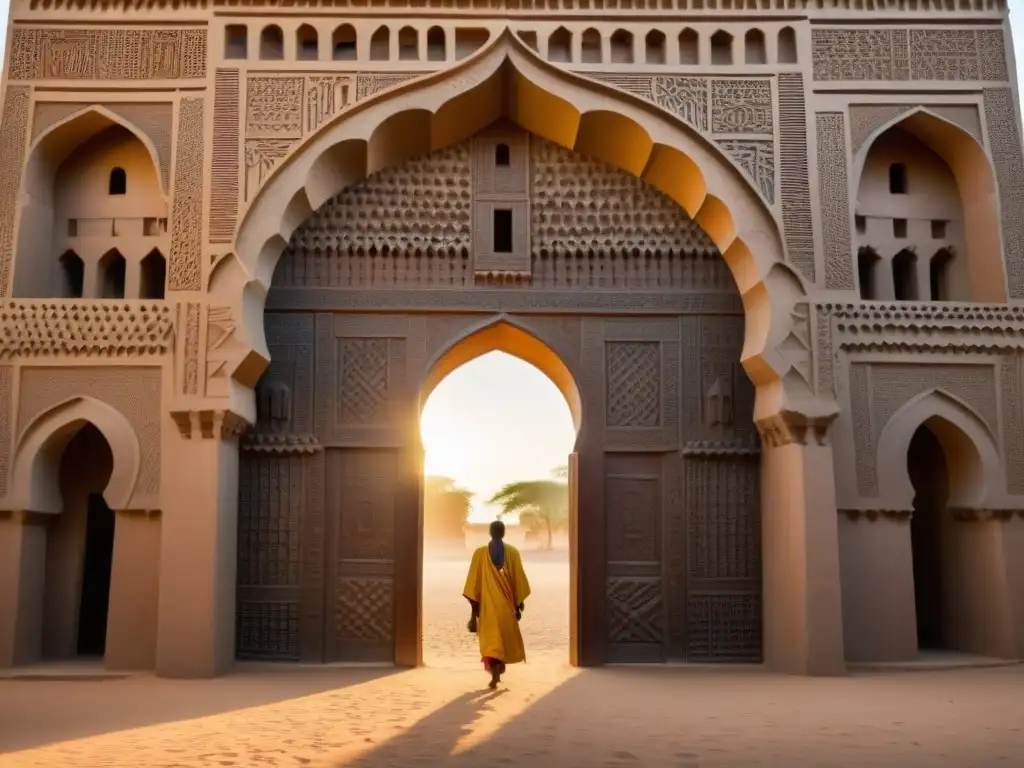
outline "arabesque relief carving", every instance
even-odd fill
[[[49,79],[122,80],[148,80],[202,78],[206,76],[207,48],[207,32],[206,28],[162,29],[61,29],[37,28],[15,25],[11,37],[12,52],[8,77],[14,80]]]
[[[1024,205],[1024,159],[1012,92],[1009,88],[993,88],[984,90],[984,110],[989,139],[989,145],[999,189],[1003,245],[1010,298],[1017,299],[1024,298],[1024,218],[1016,214]]]
[[[841,29],[812,29],[812,51],[815,80],[872,81],[934,80],[943,81],[1005,81],[1008,77],[1002,30],[898,29]]]
[[[972,105],[947,105],[937,104],[917,105],[905,104],[852,104],[849,108],[851,143],[853,152],[858,152],[874,131],[896,118],[921,106],[963,128],[982,144],[983,140],[980,117],[976,106]]]
[[[21,174],[29,121],[30,91],[29,87],[9,85],[5,89],[2,120],[0,124],[0,298],[9,296],[11,289],[11,277],[14,246],[15,219],[19,209]]]
[[[171,244],[167,278],[169,290],[198,291],[202,289],[202,243],[204,192],[204,98],[183,98],[179,104],[178,132],[175,157],[174,192],[171,219]]]

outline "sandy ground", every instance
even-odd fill
[[[244,668],[232,676],[210,681],[172,681],[143,676],[124,680],[64,682],[0,681],[0,762],[0,766],[175,768],[252,766],[411,767],[439,765],[616,768],[662,766],[1018,766],[1024,763],[1024,666],[932,672],[859,674],[837,679],[810,679],[775,675],[751,669],[713,670],[674,667],[573,670],[563,662],[567,635],[563,577],[555,564],[533,563],[530,574],[539,593],[523,618],[530,663],[510,668],[505,689],[488,692],[471,637],[464,630],[467,608],[442,587],[462,579],[462,563],[428,565],[425,639],[428,668],[410,671],[357,668]]]

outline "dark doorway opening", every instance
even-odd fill
[[[89,494],[87,505],[86,538],[79,612],[77,651],[81,656],[103,656],[105,651],[114,537],[114,514],[105,502],[101,494]]]
[[[948,477],[946,456],[937,438],[927,426],[920,426],[912,438],[908,454],[908,471],[915,493],[911,526],[911,537],[918,649],[947,649],[944,630],[942,528],[948,497]]]

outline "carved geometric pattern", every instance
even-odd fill
[[[106,302],[40,302],[12,301],[0,305],[0,359],[17,356],[30,357],[49,355],[96,356],[115,357],[166,353],[170,347],[174,325],[174,306],[162,303],[122,304]]]
[[[89,396],[107,404],[119,412],[131,425],[138,439],[140,452],[140,470],[134,496],[151,500],[157,499],[160,493],[161,399],[161,371],[159,367],[113,367],[74,368],[30,367],[22,369],[16,432],[20,436],[35,418],[49,409],[74,397]]]
[[[621,170],[574,153],[550,142],[535,138],[531,143],[531,208],[532,226],[531,237],[535,256],[541,254],[629,252],[634,251],[663,254],[700,251],[717,253],[714,245],[700,227],[687,216],[673,200],[636,177]]]
[[[687,605],[688,647],[687,659],[694,662],[707,661],[758,661],[761,657],[761,600],[759,594],[737,595],[722,594],[706,595],[691,595]]]
[[[0,498],[6,495],[8,488],[10,464],[12,445],[12,425],[14,370],[13,366],[5,365],[0,367]]]
[[[336,614],[337,620],[337,637],[339,641],[384,642],[391,640],[393,633],[393,583],[390,579],[368,578],[344,578],[339,581],[337,592]]]
[[[6,86],[2,119],[0,123],[0,297],[10,296],[12,263],[14,252],[14,239],[15,219],[19,208],[21,177],[29,115],[30,91],[28,87],[16,86]],[[10,59],[13,65],[14,56]]]
[[[855,287],[852,262],[850,239],[849,200],[848,196],[846,138],[843,113],[817,113],[818,164],[822,217],[826,288],[849,291]]]
[[[775,203],[775,155],[774,140],[754,140],[720,139],[716,142],[724,151],[730,155],[752,180],[762,196],[768,203]]]
[[[717,133],[740,134],[759,134],[772,135],[774,131],[771,82],[767,79],[752,79],[740,80],[736,79],[720,80],[711,80],[712,108],[712,132]]]
[[[607,624],[608,642],[612,644],[629,643],[641,643],[660,644],[664,641],[662,601],[662,587],[660,578],[628,578],[615,577],[607,579]]]
[[[54,79],[147,80],[189,78],[202,78],[206,76],[207,32],[206,28],[165,29],[53,29],[14,26],[11,47],[16,54],[11,56],[9,78],[16,80]]]
[[[284,661],[298,661],[300,648],[300,607],[299,603],[240,600],[238,606],[236,636],[236,656],[241,659],[268,659]]]
[[[303,134],[303,107],[302,100],[304,84],[304,78],[300,76],[283,77],[279,76],[250,76],[247,81],[247,96],[246,137],[251,138],[300,138]]]
[[[244,149],[245,157],[245,200],[250,200],[274,168],[279,160],[285,157],[299,139],[276,139],[265,138],[246,140]],[[308,220],[309,221],[319,215],[319,212]]]
[[[778,79],[780,156],[780,187],[783,225],[789,262],[809,281],[815,281],[815,257],[808,169],[806,116],[803,75],[794,73],[781,73]]]
[[[239,69],[217,69],[215,75],[214,102],[214,125],[212,157],[209,239],[211,243],[229,243],[233,241],[238,202],[239,172],[239,126],[240,114]]]
[[[183,98],[180,103],[175,160],[168,286],[169,290],[202,291],[202,244],[204,156],[204,102],[202,98]]]
[[[303,461],[299,456],[247,455],[240,465],[238,520],[238,565],[237,582],[240,587],[297,587],[301,585],[301,517],[304,506],[303,489]]]
[[[629,342],[606,342],[607,376],[607,412],[606,425],[610,427],[625,427],[658,426],[661,421],[661,400],[660,395],[661,363],[660,342]]]
[[[1024,424],[1022,424],[1022,399],[1021,360],[1020,353],[1016,352],[1003,358],[1000,362],[1000,386],[1002,397],[1003,444],[1005,455],[1005,468],[1007,479],[1007,492],[1014,494],[1024,494]]]
[[[199,344],[201,313],[202,304],[191,302],[185,305],[186,318],[184,338],[184,359],[183,390],[184,394],[197,394],[199,378]]]
[[[383,419],[388,397],[388,371],[389,343],[387,338],[345,338],[339,340],[339,356],[341,371],[341,424],[376,424]]]
[[[343,76],[307,76],[305,87],[305,130],[307,134],[317,130],[325,122],[346,107],[350,102],[355,100],[354,78],[348,74]]]
[[[761,573],[760,514],[758,483],[758,462],[742,457],[736,459],[688,456],[684,463],[685,469],[684,489],[688,524],[688,572],[691,580],[711,579],[722,580],[732,579],[758,581]]]
[[[655,76],[651,78],[650,97],[653,101],[674,114],[700,131],[708,131],[708,109],[707,80],[703,78],[668,76]]]
[[[386,89],[423,75],[423,72],[392,72],[388,73],[374,72],[360,72],[356,78],[356,99],[361,100]]]
[[[1016,299],[1024,298],[1024,216],[1020,215],[1024,207],[1024,156],[1022,156],[1021,141],[1017,126],[1017,116],[1012,91],[1008,88],[984,89],[984,107],[990,148],[999,190],[1003,244],[1010,297]]]
[[[812,55],[815,80],[874,81],[932,80],[939,81],[969,81],[984,80],[1003,81],[1007,79],[1006,55],[1001,30],[937,29],[812,29]]]

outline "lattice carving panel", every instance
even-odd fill
[[[393,635],[393,588],[391,579],[363,578],[345,578],[340,581],[337,592],[336,607],[337,622],[336,627],[337,639],[339,643],[389,643]]]
[[[989,143],[999,190],[1001,209],[1001,224],[1010,298],[1024,298],[1024,216],[1019,215],[1024,208],[1024,160],[1012,93],[1009,88],[996,88],[984,90],[984,107],[989,136]]]
[[[609,578],[607,584],[607,631],[609,644],[641,644],[660,645],[664,638],[662,590],[661,580],[655,577],[647,578]]]
[[[691,595],[687,608],[688,648],[687,659],[693,662],[710,661],[760,662],[762,651],[761,599],[759,594],[712,594],[708,595]]]
[[[23,27],[16,24],[12,36],[9,78],[16,80],[51,79],[120,80],[150,80],[206,77],[207,31],[204,27],[177,29],[56,29]]]
[[[780,189],[784,232],[788,259],[808,280],[814,281],[816,272],[808,166],[806,111],[803,75],[795,73],[782,73],[778,79],[780,158]]]
[[[609,561],[624,562],[656,562],[659,558],[661,492],[657,477],[610,476],[606,488],[606,504],[608,511],[607,553]]]
[[[385,338],[346,338],[339,341],[339,349],[341,393],[340,423],[360,425],[377,423],[385,419],[388,399],[389,357],[389,340]]]
[[[303,465],[301,456],[247,455],[241,462],[240,471],[238,535],[238,583],[240,587],[277,586],[301,586],[301,514],[304,503]]]
[[[203,188],[204,170],[204,100],[200,98],[185,98],[180,101],[175,162],[171,231],[171,244],[168,271],[168,287],[172,290],[198,291],[202,289],[202,240],[204,193]]]
[[[607,411],[606,424],[610,427],[652,427],[661,424],[661,351],[659,342],[640,342],[625,341],[606,343],[607,379]]]
[[[844,117],[843,113],[818,113],[816,117],[818,144],[818,164],[823,233],[826,287],[830,289],[851,290],[855,288],[850,238],[849,196],[847,177],[847,159]]]
[[[760,542],[759,468],[755,457],[725,458],[688,456],[685,461],[684,495],[688,518],[688,576],[693,586],[706,588],[710,585],[746,589],[759,582],[761,573]]]
[[[238,605],[236,631],[236,656],[242,659],[265,659],[283,661],[298,661],[300,656],[300,604],[290,602],[240,601]]]

